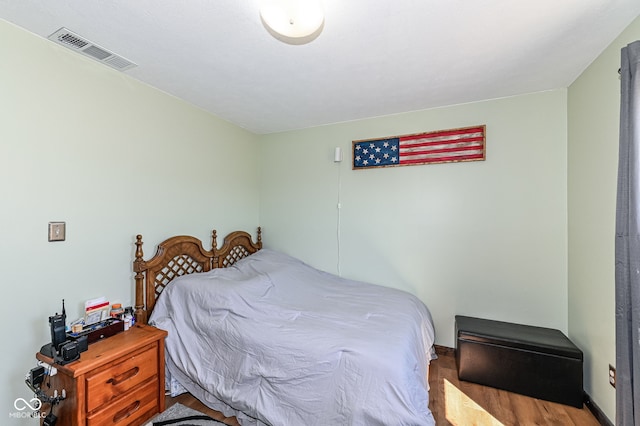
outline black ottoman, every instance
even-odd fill
[[[583,387],[583,353],[559,330],[463,316],[455,316],[456,340],[456,362],[459,379],[505,390],[537,398],[582,408],[584,398]]]

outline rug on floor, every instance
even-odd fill
[[[145,424],[145,426],[215,426],[224,425],[224,423],[218,421],[198,411],[179,403],[176,403],[164,411]]]

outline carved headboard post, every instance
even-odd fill
[[[260,249],[262,248],[262,240],[261,231],[261,227],[258,227],[257,232],[257,244]]]
[[[213,255],[212,260],[212,268],[216,268],[218,264],[218,260],[219,256],[217,254],[217,231],[214,229],[212,232],[212,251]]]
[[[134,272],[136,272],[135,279],[135,310],[134,314],[137,323],[143,324],[147,324],[147,317],[145,308],[144,293],[144,274],[141,272],[145,270],[145,263],[143,259],[143,253],[142,246],[143,244],[141,235],[137,235],[135,243],[136,247],[134,265]]]

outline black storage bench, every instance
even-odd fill
[[[553,329],[464,316],[455,316],[456,340],[456,362],[459,379],[505,390],[537,398],[582,408],[584,398],[583,387],[583,353],[562,332]]]

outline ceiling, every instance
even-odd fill
[[[321,36],[307,45],[289,45],[276,40],[262,25],[259,14],[259,0],[185,0],[179,1],[133,0],[0,0],[0,17],[45,38],[62,27],[138,65],[121,72],[193,104],[254,133],[264,134],[566,87],[640,14],[639,0],[324,0],[325,22]]]

